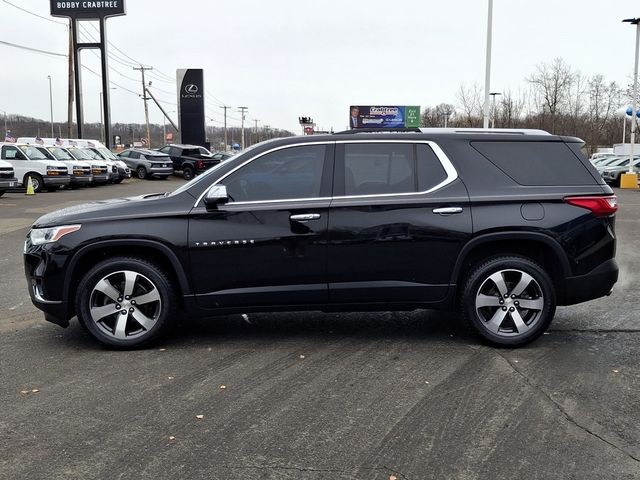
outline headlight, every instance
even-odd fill
[[[82,225],[64,225],[66,226],[61,226],[46,228],[38,228],[30,230],[30,240],[33,245],[38,245],[55,242],[67,234],[72,233],[80,229]]]

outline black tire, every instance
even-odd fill
[[[29,176],[31,178],[34,189],[34,192],[38,193],[42,191],[44,187],[44,183],[41,175],[36,173],[27,173],[23,179],[23,186],[27,189]]]
[[[556,302],[555,290],[549,274],[539,265],[527,258],[519,256],[500,256],[488,259],[472,268],[464,283],[460,305],[465,323],[487,343],[494,346],[509,347],[521,346],[529,343],[541,336],[548,328],[555,314]],[[527,283],[520,292],[520,285]],[[526,302],[529,309],[522,306]],[[514,292],[519,294],[514,297]]]
[[[194,168],[187,166],[183,168],[183,178],[188,181],[189,181],[194,178],[195,174]]]
[[[144,259],[136,257],[114,257],[99,263],[85,274],[78,287],[76,297],[76,312],[81,325],[97,340],[103,344],[116,349],[131,349],[149,345],[167,334],[175,324],[177,316],[177,291],[169,278],[162,268]],[[134,272],[134,286],[130,298],[124,298],[126,276],[123,271]],[[113,288],[113,299],[104,294],[97,287],[106,277]],[[135,299],[150,292],[157,292],[158,299],[139,305],[135,304]],[[114,313],[100,317],[101,313],[96,313],[97,321],[92,317],[91,309],[106,308],[107,313],[112,305]],[[121,335],[117,334],[120,317],[126,317]],[[146,328],[135,318],[141,314],[145,321],[151,320]]]
[[[2,197],[5,193],[5,191],[4,190],[0,190],[0,197]]]
[[[142,179],[143,179],[147,178],[148,174],[147,169],[143,166],[138,166],[136,170],[136,174],[137,178]]]

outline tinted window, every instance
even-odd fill
[[[139,159],[141,156],[139,152],[131,151],[129,155],[129,158]]]
[[[287,148],[270,153],[258,158],[227,177],[222,182],[227,188],[228,193],[233,201],[256,201],[319,197],[320,193],[325,153],[325,145],[313,145]]]
[[[416,182],[414,153],[412,144],[366,144],[345,144],[344,174],[345,178],[345,195],[363,195],[397,193],[416,192]]]
[[[563,142],[533,142],[529,141],[511,142],[477,142],[472,142],[472,146],[490,161],[519,184],[531,186],[559,185],[583,185],[594,184],[596,181],[576,155]]]
[[[130,154],[130,151],[128,150],[126,151],[124,151],[119,154],[119,156],[124,158],[128,158]]]
[[[440,161],[430,146],[425,144],[417,144],[416,148],[417,154],[418,189],[421,192],[429,190],[446,180],[447,176],[446,172]]]

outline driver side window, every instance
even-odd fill
[[[287,148],[266,154],[254,160],[230,175],[221,182],[227,189],[231,202],[282,200],[308,198],[316,198],[320,196],[326,147],[325,145],[311,145]]]

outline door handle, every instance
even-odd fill
[[[308,214],[300,214],[290,215],[289,219],[292,221],[306,221],[319,219],[322,216],[318,213],[310,213]]]
[[[444,207],[442,208],[436,208],[431,211],[435,214],[443,215],[443,216],[460,213],[464,210],[460,207]]]

